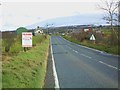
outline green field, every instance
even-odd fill
[[[15,54],[10,54],[8,55],[5,54],[2,66],[2,87],[5,88],[42,88],[44,84],[44,82],[46,71],[47,60],[49,47],[49,37],[50,39],[49,35],[46,39],[42,37],[36,36],[32,37],[35,39],[33,43],[34,45],[34,47],[29,50],[25,52],[21,51],[19,53]],[[40,43],[35,43],[39,41],[40,41]],[[19,42],[18,44],[17,42],[18,46],[16,47],[19,47]],[[15,51],[13,50],[11,50],[11,52],[12,53],[12,51]]]

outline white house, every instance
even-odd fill
[[[38,26],[37,27],[35,30],[35,34],[43,34],[43,30]]]
[[[43,34],[43,30],[36,30],[35,33],[42,34]]]

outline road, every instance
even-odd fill
[[[55,65],[56,70],[59,83],[59,87],[62,88],[118,88],[118,71],[120,71],[120,69],[118,69],[118,57],[116,56],[111,55],[94,50],[92,50],[88,48],[72,43],[66,40],[59,36],[52,36],[51,38],[51,42],[53,54]]]

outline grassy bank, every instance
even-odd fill
[[[81,42],[75,39],[68,36],[64,36],[62,37],[72,42],[77,43],[77,44],[86,46],[92,48],[96,49],[109,53],[118,55],[119,54],[120,56],[120,52],[118,52],[120,49],[118,46],[111,46],[98,44],[93,44],[93,42],[84,40],[85,41]]]
[[[46,65],[48,53],[49,45],[49,36],[48,38],[42,41],[42,42],[37,44],[32,48],[26,52],[21,52],[16,55],[18,56],[8,56],[3,62],[3,69],[2,67],[3,71],[2,76],[3,81],[2,82],[3,88],[42,88],[43,84],[44,86],[44,81],[46,70]],[[39,38],[38,40],[40,40]]]

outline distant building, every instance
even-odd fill
[[[94,31],[97,33],[101,33],[103,31],[98,30]]]
[[[35,31],[35,34],[43,34],[43,31],[38,25]]]
[[[90,27],[86,28],[83,28],[82,31],[85,32],[92,32],[92,28]]]
[[[35,33],[43,34],[43,30],[36,30]]]

